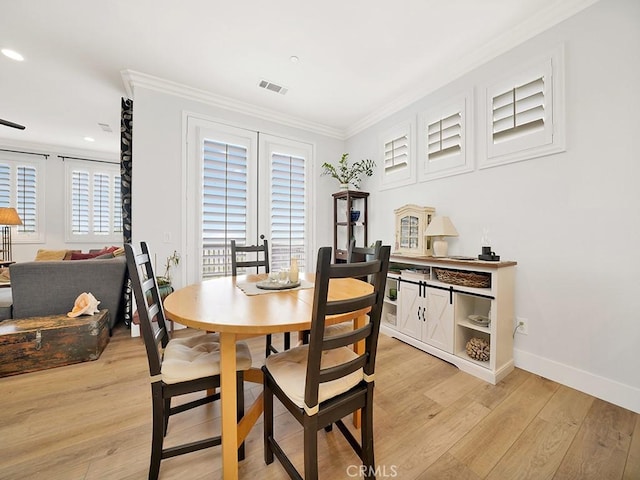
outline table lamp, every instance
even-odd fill
[[[438,237],[433,240],[433,257],[447,257],[448,245],[446,240],[441,237],[450,236],[458,236],[458,233],[456,229],[449,218],[445,216],[434,216],[424,232],[424,237]]]
[[[0,225],[2,225],[2,249],[3,261],[10,262],[12,258],[11,244],[12,246],[11,237],[11,227],[15,225],[22,225],[22,221],[15,208],[9,207],[0,207]]]

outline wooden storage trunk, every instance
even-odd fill
[[[0,377],[29,372],[98,359],[109,341],[109,311],[105,309],[94,315],[70,318],[63,314],[41,317],[7,320],[0,322]]]

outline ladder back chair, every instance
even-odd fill
[[[264,455],[266,464],[272,463],[275,455],[291,478],[301,479],[301,476],[274,437],[273,404],[274,394],[303,427],[304,445],[304,473],[307,480],[318,479],[317,432],[334,423],[360,458],[367,478],[373,478],[375,471],[373,436],[373,399],[375,363],[386,278],[389,262],[390,246],[382,246],[373,261],[345,264],[331,264],[332,250],[330,246],[319,249],[315,283],[311,329],[309,343],[268,357],[263,367],[264,391]],[[373,293],[355,298],[338,300],[328,300],[329,281],[338,278],[361,278],[372,276]],[[328,338],[324,336],[326,316],[360,311],[369,307],[369,322],[362,327],[341,335]],[[361,437],[359,443],[341,420],[360,409],[362,413]],[[352,345],[363,340],[366,347],[361,355],[354,352]]]
[[[218,334],[197,334],[189,337],[171,338],[169,332],[148,247],[145,242],[141,242],[141,253],[137,253],[131,244],[125,244],[127,265],[138,310],[141,332],[146,349],[150,375],[152,399],[152,445],[148,479],[153,480],[158,478],[161,460],[215,446],[221,444],[221,437],[217,436],[167,448],[162,447],[167,433],[169,417],[216,400],[220,399],[220,348]],[[251,368],[251,354],[246,343],[238,342],[237,353],[237,421],[244,416],[244,404],[243,371]],[[171,398],[195,392],[203,392],[207,395],[171,408]],[[244,443],[238,448],[238,459],[244,459]],[[214,394],[207,393],[214,390]]]
[[[264,268],[264,273],[270,273],[269,253],[268,242],[262,234],[260,237],[263,241],[262,245],[257,245],[243,246],[237,245],[235,240],[230,241],[231,248],[232,270],[232,275],[237,277],[238,268],[256,268],[256,273],[259,273],[261,267]],[[272,334],[266,335],[265,356],[278,352],[272,343]],[[287,350],[290,348],[291,340],[290,332],[284,332],[284,349]],[[246,256],[253,257],[248,259]]]

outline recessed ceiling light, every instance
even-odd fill
[[[94,138],[87,136],[83,138],[85,139],[84,140],[88,142],[94,142],[95,140]]]
[[[290,57],[290,61],[293,63],[298,63],[299,61],[299,57],[298,57],[294,55]]]
[[[1,50],[2,54],[11,59],[18,61],[23,61],[24,57],[19,53],[13,50],[4,48],[6,49]]]

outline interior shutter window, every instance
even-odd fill
[[[37,233],[37,172],[35,167],[29,166],[17,166],[17,173],[16,209],[23,223],[16,228],[19,233],[32,234]]]
[[[481,144],[481,151],[486,153],[486,158],[480,158],[480,168],[534,158],[565,150],[565,135],[563,49],[559,47],[545,58],[531,62],[526,68],[518,68],[519,72],[485,88],[486,98],[485,103],[486,134],[481,141],[486,143],[486,151]]]
[[[419,114],[418,121],[419,127],[418,148],[419,156],[420,180],[430,180],[472,171],[474,167],[472,150],[465,147],[472,143],[472,127],[466,119],[471,117],[472,92],[466,92],[456,96]]]
[[[384,148],[384,168],[385,174],[390,174],[400,169],[407,168],[409,161],[409,139],[407,134],[404,134],[385,143]]]
[[[461,119],[462,117],[460,111],[445,118],[436,121],[428,125],[427,130],[428,144],[427,155],[428,161],[433,161],[448,156],[458,154],[462,148],[462,130]]]
[[[93,178],[93,233],[99,235],[110,234],[111,212],[110,198],[111,193],[109,176],[102,173],[96,173]]]
[[[204,140],[203,165],[202,246],[202,278],[231,275],[231,260],[229,244],[231,239],[235,239],[238,245],[246,245],[248,158],[248,149],[244,146],[230,144],[213,140]]]
[[[540,77],[524,85],[516,86],[509,90],[492,98],[493,114],[493,142],[496,143],[520,136],[543,130],[545,126],[545,77]]]
[[[6,164],[0,164],[0,207],[11,207],[11,187],[12,183],[11,178],[11,167]]]
[[[23,223],[15,227],[14,241],[21,242],[42,241],[44,232],[38,231],[42,222],[40,204],[42,195],[38,183],[43,161],[28,161],[8,159],[0,161],[0,207],[15,207]]]
[[[278,153],[273,153],[271,157],[271,198],[270,227],[271,233],[270,258],[272,271],[277,271],[283,268],[288,268],[292,257],[297,257],[299,269],[304,271],[306,263],[305,254],[305,233],[306,229],[305,200],[305,159],[301,157]]]
[[[76,171],[72,171],[72,203],[71,207],[72,213],[72,233],[75,235],[85,235],[89,234],[89,200],[90,196],[89,187],[89,173],[85,171]]]
[[[67,191],[68,204],[67,215],[67,241],[71,242],[76,241],[103,243],[108,242],[118,243],[122,242],[122,209],[120,191],[120,170],[118,165],[107,166],[104,162],[94,164],[90,161],[81,161],[65,160],[68,186]]]

